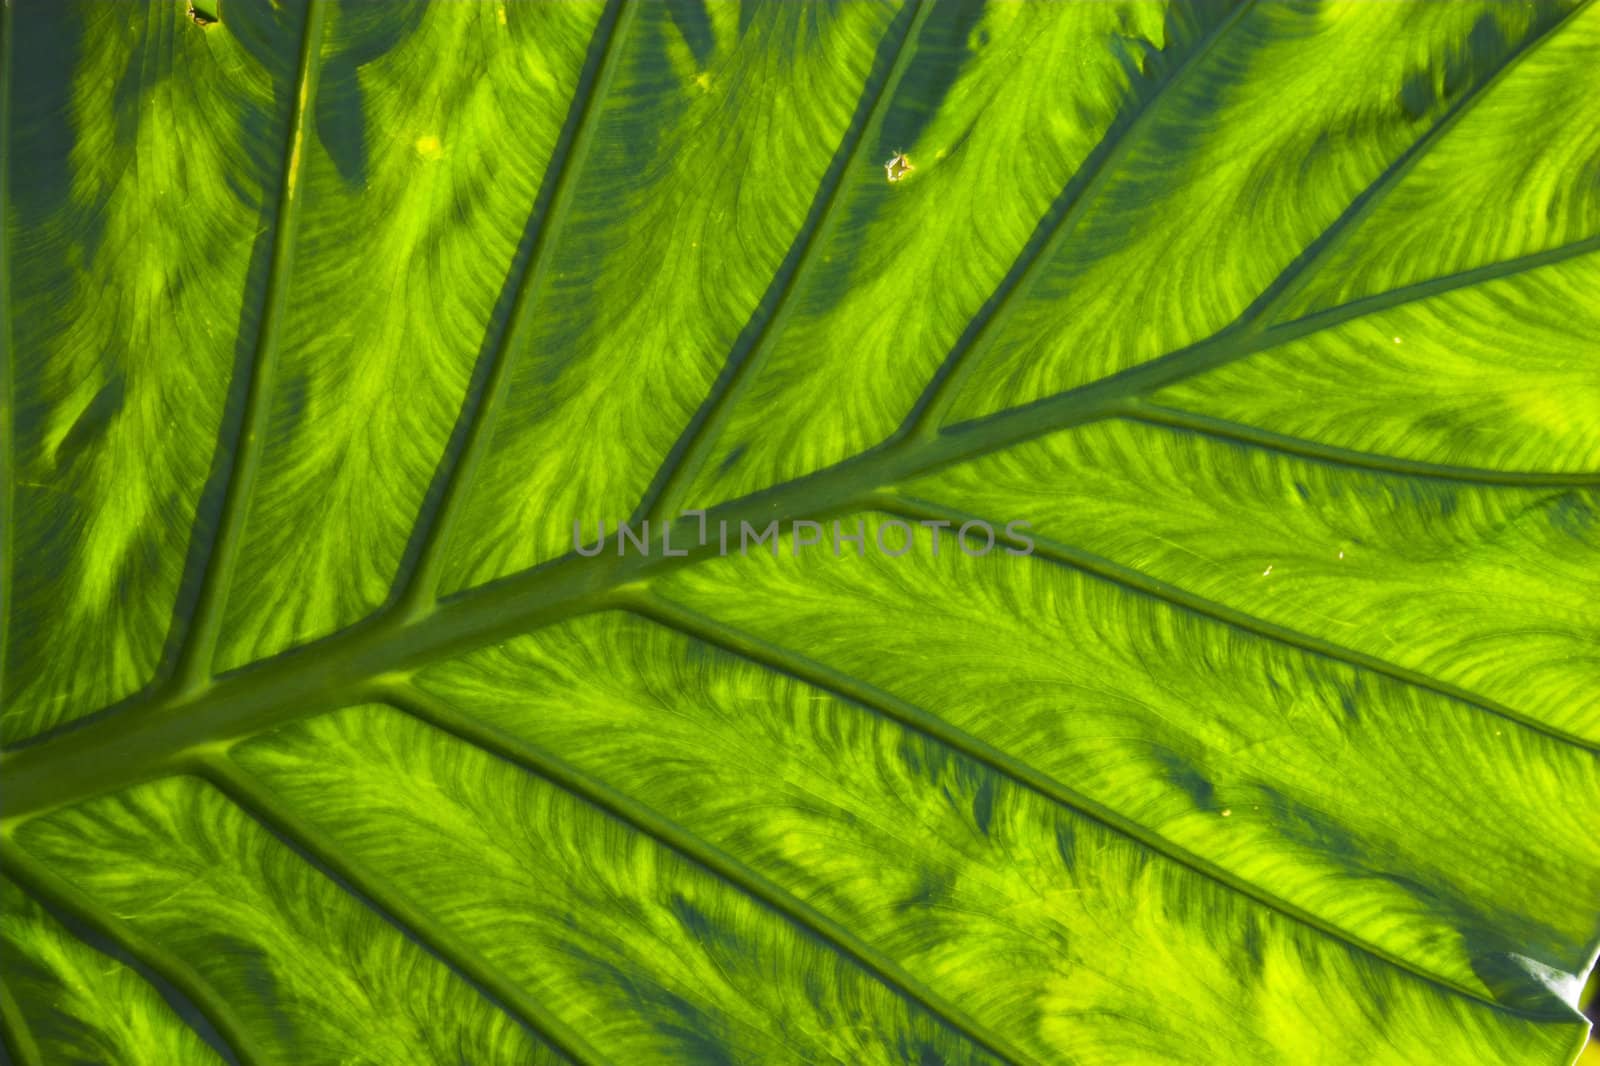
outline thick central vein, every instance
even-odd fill
[[[617,606],[617,593],[663,573],[715,556],[714,542],[672,557],[617,558],[568,556],[447,598],[423,616],[384,614],[312,644],[260,661],[168,698],[133,703],[112,714],[90,718],[0,757],[6,787],[0,827],[13,827],[22,818],[185,768],[195,757],[245,735],[346,704],[374,679],[403,677],[430,662],[590,611]],[[1227,329],[1186,349],[1027,405],[955,426],[935,435],[892,441],[813,474],[718,505],[707,512],[707,522],[739,524],[823,518],[859,509],[884,487],[1035,438],[1124,412],[1127,403],[1173,382],[1364,314],[1593,250],[1587,241],[1496,268],[1464,273],[1271,326]],[[1331,244],[1405,168],[1397,160],[1264,294],[1246,320],[1255,321],[1303,279]],[[1429,145],[1483,93],[1481,84],[1421,139]],[[1565,18],[1536,36],[1516,54],[1525,55],[1534,42],[1548,39]],[[1402,158],[1411,165],[1421,153],[1412,149]]]
[[[542,566],[451,596],[425,617],[379,616],[320,641],[241,668],[184,697],[129,706],[113,716],[88,720],[38,743],[0,755],[0,774],[6,781],[0,827],[8,830],[27,817],[187,768],[196,755],[214,751],[243,736],[350,703],[376,678],[402,678],[431,662],[589,612],[618,606],[619,596],[661,574],[716,557],[717,543],[711,539],[679,556],[617,557],[567,555]],[[1305,332],[1297,320],[1269,330],[1221,334],[1195,347],[1043,401],[957,426],[932,438],[904,439],[863,453],[825,470],[715,506],[706,512],[707,523],[727,522],[729,528],[836,516],[867,506],[881,489],[1051,433],[1125,413],[1126,403],[1221,357],[1236,358],[1279,343],[1279,335]],[[1439,293],[1430,287],[1416,299]]]

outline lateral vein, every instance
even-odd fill
[[[1420,282],[1278,323],[1268,320],[1308,283],[1333,249],[1434,145],[1526,57],[1595,1],[1585,0],[1548,26],[1524,40],[1493,73],[1460,96],[1437,121],[1371,181],[1312,243],[1302,250],[1232,323],[1211,335],[1168,354],[1025,404],[956,424],[944,432],[998,435],[1001,445],[1050,431],[1057,417],[1071,417],[1081,410],[1150,395],[1156,390],[1279,345],[1362,316],[1547,265],[1600,249],[1600,236],[1478,268]]]
[[[173,1005],[179,1018],[192,1011],[206,1022],[213,1034],[194,1029],[225,1062],[239,1066],[271,1066],[270,1058],[254,1045],[243,1022],[233,1012],[226,1000],[188,963],[146,937],[125,920],[109,913],[86,893],[53,871],[7,834],[0,834],[0,869],[62,924],[83,926],[117,947],[126,957],[126,961],[165,998],[182,997]]]
[[[495,420],[509,386],[511,357],[530,329],[535,297],[546,275],[572,199],[575,177],[587,156],[602,105],[618,67],[621,47],[638,6],[638,0],[611,0],[596,27],[589,54],[565,124],[553,153],[554,175],[543,182],[529,218],[536,235],[523,263],[506,326],[475,372],[454,432],[439,466],[424,509],[388,600],[399,617],[421,617],[433,609],[451,538],[492,437]]]
[[[1600,753],[1600,743],[1549,725],[1494,700],[1422,674],[1401,665],[1272,622],[1184,590],[1178,586],[1100,556],[1042,536],[1034,535],[1035,555],[1076,569],[1182,610],[1188,611],[1276,644],[1287,646],[1359,669],[1367,670],[1415,688],[1465,705],[1560,742],[1588,751]],[[984,519],[980,516],[921,499],[883,493],[874,502],[879,509],[907,519],[941,519],[957,523]]]
[[[1229,329],[1247,329],[1260,322],[1265,322],[1311,282],[1330,255],[1353,232],[1372,210],[1457,124],[1522,62],[1590,6],[1593,0],[1583,0],[1546,26],[1527,37],[1508,53],[1494,71],[1465,91],[1428,129],[1391,162],[1348,204],[1341,214],[1277,276]]]
[[[1021,1064],[1031,1061],[1002,1035],[989,1029],[910,975],[888,957],[833,920],[729,854],[627,796],[532,745],[480,723],[445,701],[412,686],[390,686],[377,689],[376,696],[396,709],[564,789],[706,869],[789,922],[823,941],[954,1031],[1003,1062]]]
[[[970,363],[969,357],[1012,308],[1014,297],[1031,289],[1038,275],[1076,228],[1096,189],[1115,168],[1172,88],[1183,83],[1251,9],[1255,0],[1243,0],[1199,42],[1187,57],[1138,105],[1131,118],[1110,130],[1069,181],[1041,219],[1026,246],[956,342],[896,433],[897,438],[913,437],[922,432],[937,431],[938,423],[955,399]]]
[[[229,800],[316,869],[394,927],[404,937],[438,960],[497,1008],[579,1066],[605,1066],[607,1060],[525,988],[504,976],[495,966],[430,913],[339,847],[322,829],[292,809],[260,779],[242,768],[228,755],[211,755],[199,761],[198,774],[227,796]]]
[[[1578,1017],[1571,1007],[1554,996],[1532,1008],[1505,1004],[1418,966],[1242,879],[1019,760],[914,705],[852,677],[653,594],[640,599],[629,609],[659,624],[837,696],[939,742],[1054,803],[1090,819],[1137,844],[1288,919],[1454,995],[1476,1001],[1513,1016],[1539,1020],[1572,1021]]]
[[[1133,402],[1117,415],[1132,421],[1178,429],[1298,459],[1305,459],[1331,466],[1430,479],[1508,487],[1561,487],[1587,489],[1600,488],[1600,471],[1515,471],[1435,463],[1352,449],[1278,433],[1241,423],[1161,405]]]
[[[723,421],[742,393],[751,373],[763,363],[791,308],[790,300],[810,264],[813,250],[826,244],[836,222],[840,192],[873,132],[879,129],[915,51],[915,43],[935,5],[932,0],[917,0],[916,14],[898,41],[888,72],[873,91],[870,78],[857,110],[856,132],[843,140],[810,212],[773,287],[763,297],[713,385],[711,391],[678,438],[636,510],[636,516],[658,521],[669,517],[717,441]]]
[[[233,460],[228,470],[216,527],[208,551],[199,557],[197,586],[192,607],[192,621],[177,650],[171,681],[174,691],[186,694],[204,687],[210,681],[230,584],[243,540],[254,487],[265,445],[279,352],[279,337],[292,275],[296,224],[303,191],[302,180],[321,65],[321,45],[325,8],[325,0],[307,0],[295,100],[287,132],[273,243],[256,346],[248,374],[239,426],[230,443]],[[188,616],[180,602],[175,619]]]
[[[17,1061],[15,1066],[46,1066],[37,1043],[4,974],[0,974],[0,1049]]]

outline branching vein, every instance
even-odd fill
[[[1005,1062],[1020,1064],[1031,1061],[1003,1036],[968,1016],[964,1011],[908,974],[891,959],[843,927],[732,856],[653,811],[535,747],[485,726],[435,696],[410,687],[390,687],[377,693],[389,705],[565,789],[709,871],[830,946],[979,1047]]]
[[[295,231],[307,151],[305,141],[310,136],[321,63],[321,44],[326,0],[309,0],[305,12],[296,94],[288,126],[271,255],[256,346],[243,395],[243,409],[233,438],[218,445],[232,455],[210,551],[199,559],[199,578],[191,613],[180,603],[174,617],[191,619],[176,658],[172,683],[176,692],[193,692],[208,683],[222,625],[229,586],[243,541],[254,484],[266,442],[281,331],[293,269]]]
[[[575,1031],[546,1008],[538,998],[499,971],[489,960],[462,941],[448,926],[366,868],[311,821],[301,816],[260,780],[243,770],[227,756],[207,758],[201,766],[201,775],[279,839],[385,919],[406,938],[428,952],[530,1032],[580,1066],[603,1066],[607,1062]]]
[[[619,65],[621,52],[639,0],[611,0],[597,27],[564,129],[552,154],[552,164],[529,218],[534,238],[531,250],[524,256],[507,325],[475,373],[456,428],[447,447],[390,598],[402,617],[416,617],[431,611],[454,528],[466,506],[474,476],[490,444],[497,412],[509,387],[511,355],[525,346],[536,296],[550,265],[574,192],[575,181],[589,150],[606,95]]]
[[[1095,821],[1147,849],[1290,919],[1433,985],[1520,1017],[1571,1019],[1572,1007],[1555,997],[1527,1005],[1510,1005],[1489,999],[1480,992],[1419,968],[1415,964],[1332,924],[1213,863],[924,710],[843,673],[656,596],[641,597],[630,609],[657,623],[843,698],[937,741],[1051,801]]]

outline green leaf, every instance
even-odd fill
[[[1600,6],[1589,2],[733,3],[723,0],[101,3],[3,5],[0,299],[0,1057],[16,1063],[579,1063],[1564,1064],[1588,1032],[1575,1003],[1600,941],[1600,351]],[[647,552],[616,535],[650,522]]]

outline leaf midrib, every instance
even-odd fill
[[[0,756],[8,809],[0,828],[8,838],[25,818],[138,782],[179,772],[202,773],[237,739],[292,720],[390,694],[383,684],[406,680],[410,672],[440,657],[602,609],[638,609],[638,595],[647,579],[712,556],[712,544],[679,558],[652,557],[624,563],[608,558],[568,556],[541,567],[450,598],[422,619],[406,623],[385,617],[224,676],[190,700],[146,707],[90,728],[68,732],[46,743]],[[731,523],[844,513],[881,503],[879,489],[939,466],[962,461],[1007,442],[1018,432],[1013,413],[942,435],[929,445],[884,447],[820,473],[714,508],[707,519]],[[1535,1017],[1563,1017],[1555,1010],[1527,1012],[1457,987],[1324,923],[1314,922],[1319,929],[1424,979],[1503,1010]],[[1078,424],[1117,415],[1126,401],[1115,392],[1102,396],[1086,386],[1091,401],[1080,406]],[[1298,907],[1275,905],[1281,912],[1298,919]],[[1246,895],[1273,897],[1258,889]],[[1233,888],[1232,878],[1216,878]]]
[[[72,775],[54,774],[58,787],[49,788],[50,763],[76,764],[88,751],[137,748],[153,757],[153,766],[135,768],[124,758],[113,780],[125,784],[163,774],[189,748],[208,745],[234,727],[261,721],[260,728],[301,715],[306,705],[328,709],[328,703],[287,704],[271,714],[263,705],[273,698],[302,699],[320,690],[346,695],[372,676],[416,667],[436,657],[568,616],[606,608],[606,591],[709,556],[709,544],[682,557],[619,565],[604,557],[588,559],[569,554],[513,576],[456,594],[401,619],[387,610],[337,633],[221,675],[186,695],[146,692],[28,739],[0,754],[0,768],[12,781],[0,829],[39,811],[79,800],[120,785],[72,781]],[[1366,314],[1565,260],[1600,248],[1600,235],[1508,261],[1428,280],[1270,326],[1250,324],[1274,303],[1268,294],[1286,289],[1317,256],[1302,253],[1235,324],[1183,349],[1024,405],[954,425],[927,439],[895,438],[823,470],[726,502],[708,511],[707,522],[826,517],[860,507],[874,493],[896,482],[1048,434],[1126,412],[1127,401],[1145,399],[1161,387]],[[1453,123],[1518,61],[1595,1],[1584,0],[1521,43],[1492,75],[1476,85],[1362,192],[1329,228],[1337,232],[1355,211],[1371,209],[1375,187],[1391,188],[1400,162],[1413,166],[1442,124]],[[1327,248],[1327,230],[1311,247]],[[173,728],[173,718],[187,721],[184,729]],[[489,616],[509,607],[503,621]]]
[[[630,606],[642,581],[711,556],[710,545],[681,558],[619,562],[567,556],[533,570],[458,594],[406,618],[385,613],[333,636],[206,681],[174,698],[136,699],[35,739],[0,758],[7,783],[7,808],[0,827],[8,839],[26,818],[152,777],[199,768],[240,736],[373,696],[373,679],[402,680],[411,671],[441,656],[596,610]],[[1366,313],[1593,251],[1600,237],[1382,294],[1280,325],[1257,325],[1305,284],[1313,267],[1406,169],[1519,58],[1593,1],[1587,0],[1523,42],[1496,74],[1477,85],[1385,171],[1261,295],[1234,325],[1185,349],[1019,408],[958,425],[914,444],[897,440],[805,477],[719,505],[708,513],[709,522],[820,518],[868,506],[877,491],[895,483],[1032,438],[1125,412],[1127,403],[1184,378]],[[1364,950],[1371,950],[1336,929],[1332,934]],[[1402,967],[1440,984],[1401,961]],[[1456,990],[1483,1001],[1478,992]]]
[[[676,557],[563,556],[532,569],[444,598],[424,614],[407,619],[383,613],[328,637],[218,676],[204,688],[178,699],[136,699],[73,722],[0,754],[0,770],[7,782],[0,832],[25,818],[183,768],[187,753],[346,703],[376,677],[405,675],[434,660],[570,618],[616,606],[621,592],[661,574],[714,557],[715,541]],[[1223,333],[1183,351],[1031,404],[953,426],[931,439],[899,441],[874,448],[821,471],[709,508],[707,524],[786,522],[796,518],[823,519],[859,510],[892,485],[1032,439],[1121,414],[1129,401],[1229,360],[1277,345],[1283,337],[1303,335],[1302,319],[1250,333]],[[1338,317],[1319,311],[1320,329]],[[1574,736],[1569,741],[1594,751],[1594,743]],[[1431,287],[1414,298],[1439,294]]]

